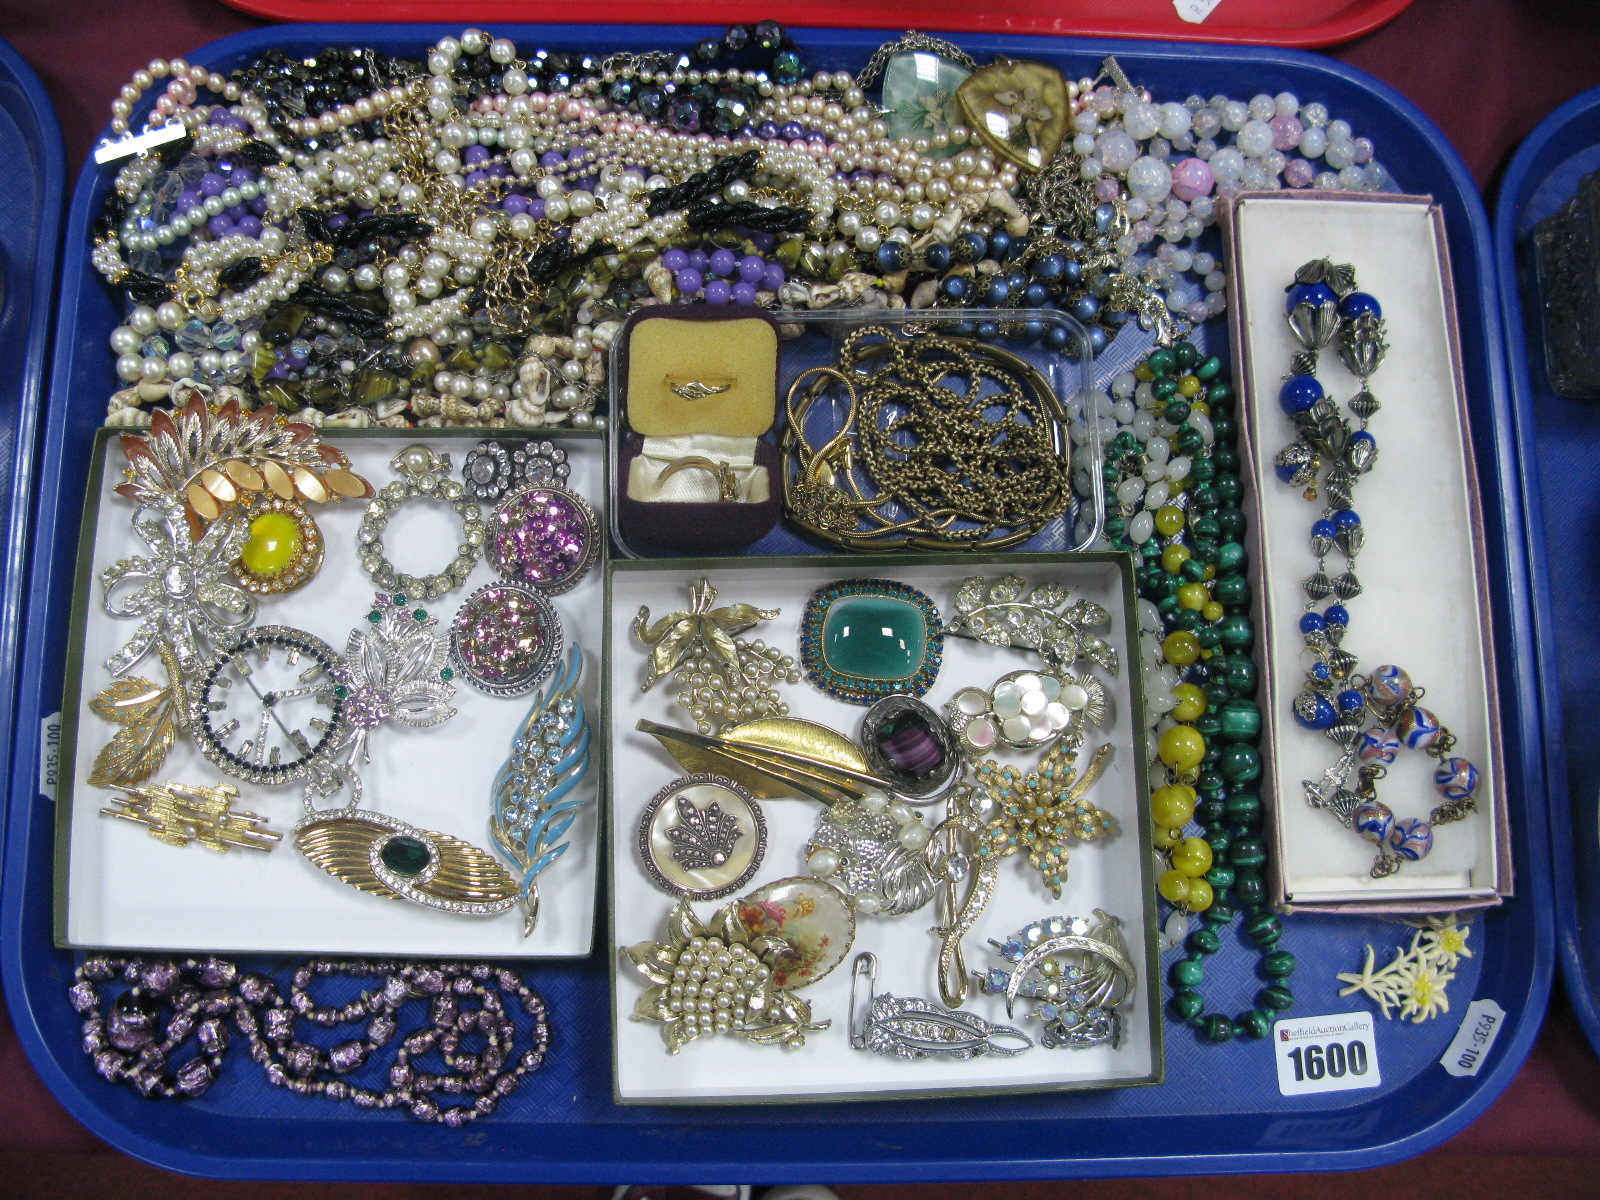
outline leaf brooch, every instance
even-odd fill
[[[532,933],[539,917],[540,895],[537,877],[569,849],[570,842],[563,839],[586,801],[568,798],[587,773],[592,735],[579,685],[582,671],[582,651],[574,644],[563,667],[535,700],[512,742],[511,753],[496,775],[491,791],[493,810],[489,827],[496,847],[521,871],[520,895],[524,911],[524,937]]]
[[[633,623],[633,632],[649,650],[643,692],[671,673],[679,689],[677,701],[690,712],[702,734],[748,721],[787,714],[788,709],[777,689],[777,684],[799,682],[799,671],[795,659],[760,641],[747,642],[735,636],[779,615],[779,610],[767,610],[744,604],[711,608],[718,592],[704,579],[690,588],[691,608],[651,621],[648,607],[641,607]]]

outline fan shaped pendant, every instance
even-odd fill
[[[492,916],[511,908],[519,898],[519,884],[491,853],[446,834],[422,830],[382,813],[354,808],[310,813],[293,828],[296,844],[310,861],[343,883],[386,899],[403,899],[419,905],[461,915]]]
[[[1072,109],[1065,79],[1055,68],[1036,62],[1019,60],[993,63],[968,77],[956,90],[955,98],[962,117],[983,143],[1010,162],[1029,170],[1041,170],[1054,158],[1063,141]]]

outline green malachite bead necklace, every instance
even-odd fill
[[[1118,506],[1105,525],[1110,543],[1135,554],[1147,702],[1158,757],[1151,796],[1155,845],[1170,865],[1157,887],[1173,908],[1200,916],[1171,972],[1171,1012],[1209,1042],[1267,1037],[1275,1016],[1293,1006],[1293,995],[1285,982],[1297,965],[1293,954],[1280,948],[1282,923],[1267,905],[1263,873],[1267,858],[1257,784],[1261,771],[1257,669],[1250,657],[1255,632],[1249,614],[1250,592],[1233,391],[1219,362],[1187,342],[1155,349],[1139,367],[1113,383],[1120,429],[1111,441],[1105,464],[1106,486]],[[1257,994],[1254,1007],[1235,1017],[1204,1011],[1204,960],[1221,949],[1221,931],[1242,913],[1243,928],[1260,953],[1258,970],[1266,985]]]

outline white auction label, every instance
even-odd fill
[[[57,712],[41,719],[40,735],[39,792],[54,803],[57,797],[61,730],[61,713]]]
[[[1221,0],[1173,0],[1174,7],[1180,19],[1188,23],[1193,23],[1197,24],[1203,22],[1221,2]]]
[[[1447,1073],[1457,1076],[1476,1076],[1485,1061],[1505,1021],[1505,1012],[1494,1000],[1480,999],[1470,1003],[1456,1034],[1440,1061]]]
[[[1373,1017],[1368,1011],[1337,1015],[1286,1019],[1274,1024],[1273,1035],[1279,1090],[1284,1096],[1290,1096],[1378,1087],[1381,1082],[1375,1042]]]

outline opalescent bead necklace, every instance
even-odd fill
[[[1106,485],[1118,496],[1119,512],[1107,521],[1106,535],[1113,545],[1135,551],[1148,723],[1156,729],[1152,805],[1155,844],[1171,864],[1157,887],[1176,912],[1199,915],[1202,923],[1186,937],[1184,956],[1171,967],[1172,1013],[1210,1043],[1267,1036],[1275,1016],[1295,1002],[1286,981],[1296,968],[1295,956],[1279,946],[1283,925],[1266,904],[1266,844],[1261,835],[1258,677],[1250,652],[1254,639],[1246,558],[1233,392],[1216,357],[1206,358],[1185,341],[1170,349],[1157,349],[1134,371],[1123,374],[1112,385],[1112,397],[1137,409],[1111,441],[1105,466]],[[1265,981],[1253,1007],[1236,1017],[1203,1011],[1204,960],[1221,949],[1221,932],[1241,911]],[[1184,827],[1194,820],[1201,833],[1186,836]]]

